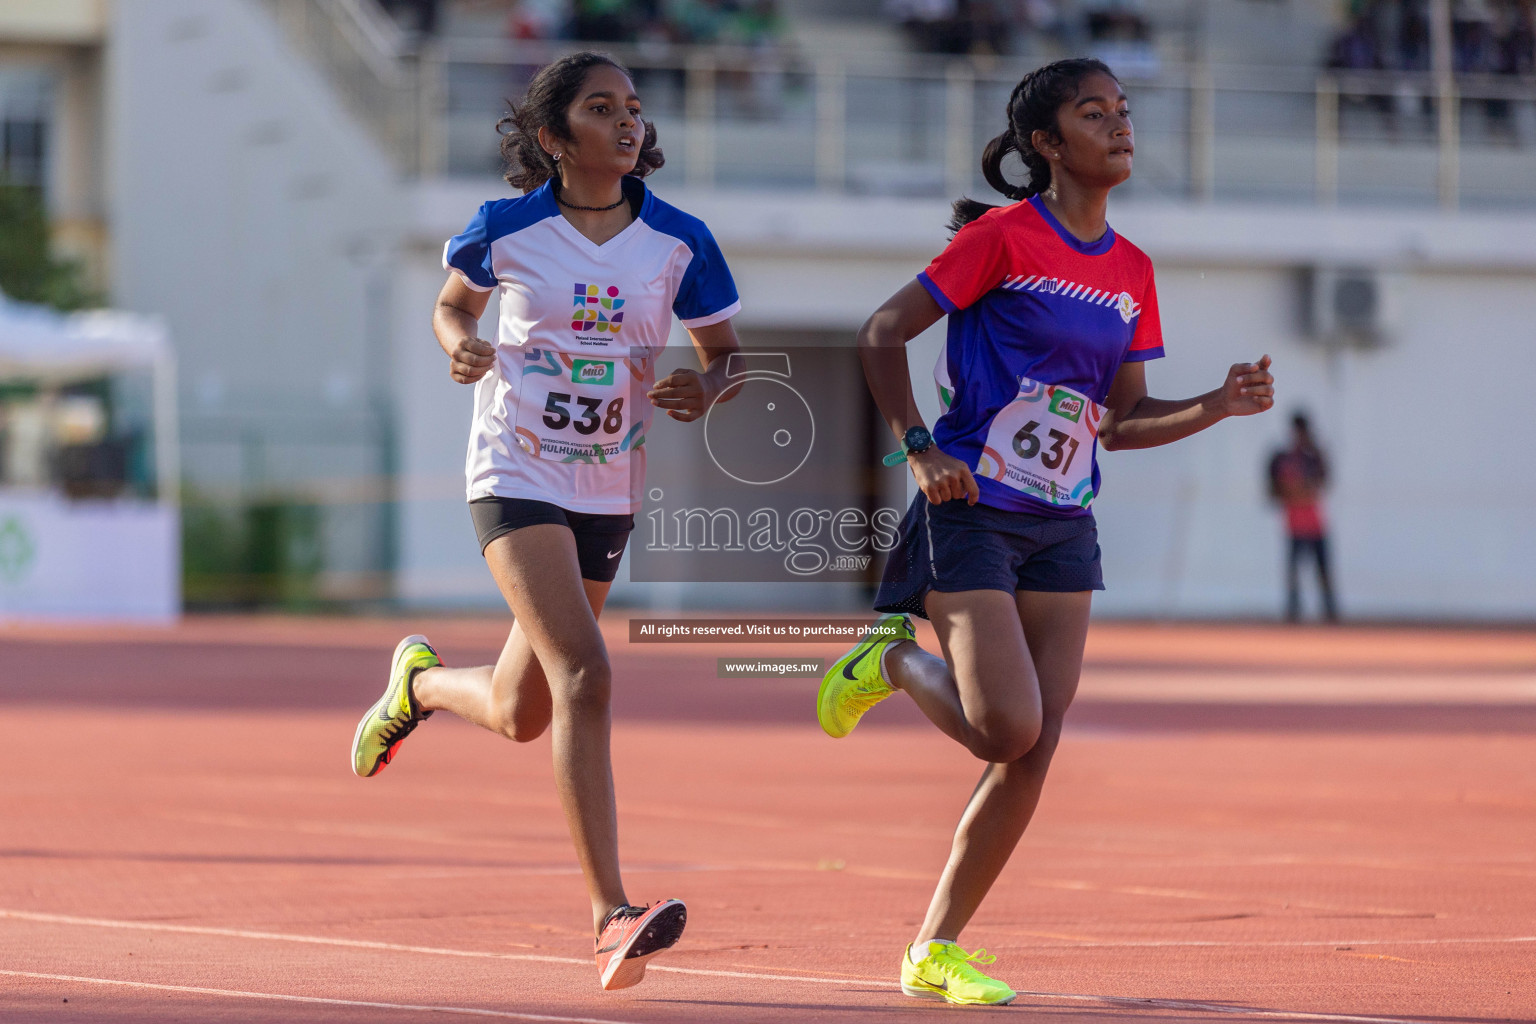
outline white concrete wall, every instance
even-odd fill
[[[348,115],[317,70],[288,50],[268,12],[254,0],[159,0],[112,4],[106,77],[109,181],[115,305],[164,315],[179,351],[185,473],[196,486],[226,494],[297,494],[324,504],[326,566],[348,580],[375,567],[381,541],[377,499],[383,492],[379,421],[370,397],[387,393],[391,379],[389,293],[404,196],[384,155]]]
[[[1109,590],[1096,603],[1105,615],[1276,616],[1281,606],[1282,544],[1280,517],[1265,497],[1267,455],[1286,437],[1289,412],[1304,406],[1333,458],[1336,483],[1328,504],[1334,529],[1338,586],[1345,615],[1375,617],[1536,618],[1536,541],[1531,528],[1536,501],[1536,419],[1523,408],[1536,375],[1526,357],[1536,340],[1529,308],[1536,291],[1536,218],[1225,207],[1211,209],[1125,205],[1112,210],[1112,223],[1151,255],[1158,271],[1168,358],[1148,367],[1153,394],[1179,398],[1217,387],[1230,363],[1271,353],[1282,396],[1277,411],[1224,424],[1171,447],[1102,455],[1105,484],[1098,508]],[[742,327],[855,330],[870,311],[917,272],[945,241],[946,204],[928,201],[723,193],[665,195],[710,223],[730,259],[743,295]],[[451,385],[426,325],[431,299],[442,279],[435,248],[503,185],[488,181],[424,185],[411,231],[418,240],[399,291],[397,344],[411,353],[409,488],[431,492],[406,508],[402,596],[432,601],[494,600],[457,491],[470,406],[467,391]],[[1379,267],[1389,273],[1393,335],[1380,350],[1329,352],[1304,335],[1299,270],[1316,263]],[[942,337],[942,323],[911,345],[920,402],[933,403],[929,374]],[[647,599],[639,587],[624,590],[631,601]]]

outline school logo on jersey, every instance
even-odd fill
[[[600,385],[610,385],[614,383],[614,365],[612,361],[583,359],[573,359],[571,366],[571,378],[573,383]]]
[[[1079,421],[1083,408],[1083,399],[1064,391],[1054,391],[1049,406],[1051,412],[1074,423]]]
[[[622,309],[624,302],[617,287],[592,284],[576,283],[574,289],[572,320],[571,326],[573,331],[591,331],[616,334],[621,330],[623,316]]]
[[[1115,301],[1115,305],[1123,321],[1128,324],[1140,312],[1140,308],[1128,292],[1122,291]]]

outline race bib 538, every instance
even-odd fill
[[[527,349],[524,354],[515,428],[520,447],[537,458],[569,463],[606,463],[624,457],[643,442],[648,403],[632,409],[634,388],[630,386],[644,370],[618,353],[605,357],[576,357],[547,350]]]

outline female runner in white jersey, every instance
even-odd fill
[[[385,694],[357,726],[353,770],[365,778],[382,770],[420,720],[441,709],[518,741],[530,741],[551,727],[557,788],[591,899],[601,986],[613,990],[641,981],[647,958],[678,941],[687,918],[683,903],[670,899],[645,907],[630,905],[621,881],[609,742],[611,670],[597,619],[629,536],[644,474],[644,435],[651,405],[684,422],[698,419],[723,389],[726,355],[738,348],[730,319],[741,306],[729,270],[704,223],[660,202],[640,179],[663,163],[627,72],[605,55],[581,52],[547,65],[531,81],[525,100],[501,125],[508,181],[525,192],[521,198],[488,202],[444,251],[449,276],[437,301],[432,325],[458,382],[477,385],[467,468],[470,509],[485,559],[516,621],[495,666],[446,668],[423,636],[406,637],[396,649]],[[679,369],[657,382],[653,368],[675,312],[688,330],[706,371]],[[501,293],[497,343],[475,336],[492,290]]]
[[[1080,59],[1049,64],[1024,77],[1008,101],[1008,129],[986,146],[982,164],[988,183],[1019,203],[1000,209],[963,199],[955,204],[957,235],[922,275],[892,296],[865,324],[858,338],[869,386],[921,489],[903,523],[875,604],[891,616],[828,671],[819,693],[818,718],[829,735],[845,736],[871,706],[900,689],[942,730],[988,764],[964,811],[924,923],[902,958],[901,983],[907,995],[964,1004],[1003,1004],[1015,998],[1012,988],[976,969],[996,958],[965,951],[955,942],[1008,860],[1033,813],[1080,675],[1092,590],[1103,588],[1091,502],[1099,489],[1095,445],[1116,449],[1167,445],[1230,416],[1260,413],[1274,403],[1268,357],[1231,367],[1222,386],[1196,398],[1172,401],[1148,397],[1143,361],[1163,355],[1151,262],[1105,222],[1108,193],[1131,173],[1133,141],[1127,102],[1118,82],[1102,62]],[[903,345],[948,313],[948,336],[936,373],[945,411],[929,435],[913,397]],[[945,657],[934,657],[914,643],[908,612],[931,618]],[[1031,175],[1027,187],[1010,184],[1000,170],[1008,151],[1019,153]]]

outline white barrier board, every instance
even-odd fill
[[[179,516],[174,508],[152,502],[126,500],[70,501],[60,495],[0,491],[0,622],[33,619],[170,621],[180,614]]]

